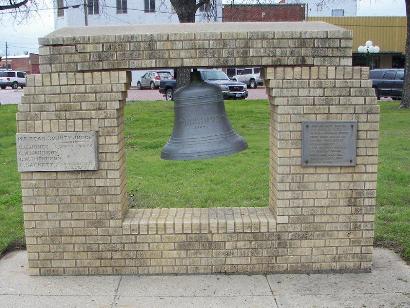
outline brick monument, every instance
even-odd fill
[[[367,271],[371,269],[377,170],[379,109],[368,75],[368,68],[351,67],[352,40],[350,32],[328,24],[316,22],[262,23],[187,24],[159,26],[96,27],[61,29],[40,40],[40,75],[29,76],[17,117],[17,152],[23,199],[24,222],[30,273],[36,275],[150,274],[175,273],[237,273],[346,271],[350,272]],[[262,66],[271,111],[270,126],[270,198],[266,208],[152,209],[128,209],[126,187],[124,127],[124,105],[130,82],[129,70],[171,67],[224,67],[229,66]]]

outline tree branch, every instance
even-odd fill
[[[198,2],[196,6],[196,10],[197,10],[201,7],[206,4],[209,4],[210,2],[210,0],[202,0]]]
[[[20,6],[25,6],[28,2],[30,0],[23,0],[19,2],[16,2],[12,0],[9,0],[9,3],[11,4],[5,5],[0,5],[0,11],[5,10],[16,9],[22,7]]]

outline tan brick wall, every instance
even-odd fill
[[[357,67],[278,67],[265,69],[264,73],[271,109],[271,163],[272,175],[271,204],[277,214],[277,231],[287,233],[288,255],[299,265],[292,265],[292,269],[302,266],[311,270],[346,269],[369,269],[371,264],[376,193],[379,117],[379,108],[368,78],[368,69]],[[357,165],[353,167],[301,167],[301,134],[302,122],[316,120],[358,120]]]
[[[92,73],[58,73],[29,76],[17,117],[17,132],[22,133],[98,131],[98,154],[99,166],[98,171],[54,172],[26,172],[21,174],[21,180],[25,228],[30,267],[34,273],[43,267],[68,267],[65,256],[84,258],[83,251],[99,251],[97,243],[110,242],[111,235],[122,234],[122,221],[127,209],[125,170],[124,119],[124,109],[126,94],[131,77],[125,72],[94,72]],[[62,274],[62,270],[54,269],[55,273]]]
[[[377,168],[378,122],[379,108],[369,81],[367,69],[346,67],[274,67],[263,70],[271,107],[270,204],[269,208],[173,209],[153,209],[128,210],[126,196],[123,113],[126,91],[129,85],[129,75],[124,72],[62,73],[36,75],[30,78],[17,116],[18,132],[39,132],[98,131],[99,171],[57,172],[30,172],[21,174],[24,217],[30,272],[36,275],[110,274],[117,273],[132,274],[243,272],[281,272],[358,271],[369,270],[371,265]],[[301,123],[305,120],[358,120],[357,165],[353,167],[301,167]]]
[[[67,132],[98,131],[98,155],[99,167],[97,171],[55,172],[21,172],[24,220],[30,272],[34,275],[57,275],[195,273],[218,273],[352,271],[370,271],[372,252],[377,171],[379,109],[368,76],[368,69],[351,67],[351,36],[349,32],[320,24],[316,30],[293,31],[283,24],[281,31],[229,31],[210,25],[194,26],[214,29],[208,32],[105,35],[53,35],[41,40],[41,75],[30,76],[17,115],[18,133]],[[125,172],[124,113],[126,92],[130,84],[130,74],[125,71],[135,68],[193,66],[221,66],[230,65],[262,65],[271,110],[270,129],[270,188],[269,207],[260,209],[248,208],[186,209],[128,209]],[[350,167],[301,167],[301,126],[305,120],[354,120],[358,121],[357,165]]]

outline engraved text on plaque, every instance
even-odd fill
[[[89,170],[97,170],[98,166],[97,136],[97,132],[60,132],[58,133],[18,133],[16,137],[17,155],[18,168],[19,172],[44,171],[66,171]]]
[[[302,166],[352,166],[356,165],[356,150],[357,128],[357,121],[307,121],[302,123]]]

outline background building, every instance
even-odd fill
[[[222,22],[248,22],[257,21],[261,22],[292,21],[301,21],[305,20],[306,8],[306,4],[262,4],[258,5],[234,4],[229,4],[223,6],[223,15]]]
[[[169,0],[135,0],[131,1],[125,0],[87,0],[88,4],[88,26],[118,25],[139,24],[157,24],[178,23],[178,18]],[[84,11],[84,6],[78,4],[84,2],[81,0],[54,0],[54,5],[56,9],[54,14],[55,18],[55,28],[84,26],[85,22]],[[215,0],[215,5],[201,8],[197,11],[196,22],[213,22],[221,18],[222,14],[222,0]]]
[[[7,67],[6,64],[6,58],[3,56],[0,61],[0,68],[7,68],[12,70],[23,71],[27,72],[29,74],[39,74],[39,55],[34,53],[30,53],[26,55],[14,56],[8,56],[7,59]]]
[[[282,0],[281,3],[291,4],[300,3],[304,3],[306,6],[306,13],[308,17],[315,16],[357,16],[357,0]]]
[[[353,32],[353,65],[359,65],[364,66],[368,65],[369,56],[372,63],[372,67],[377,68],[400,68],[404,67],[405,53],[405,46],[407,35],[407,22],[406,17],[378,17],[359,16],[355,17],[310,17],[309,21],[322,21],[346,28]],[[371,55],[361,54],[357,52],[359,46],[364,44],[369,40],[380,47],[380,53]]]

